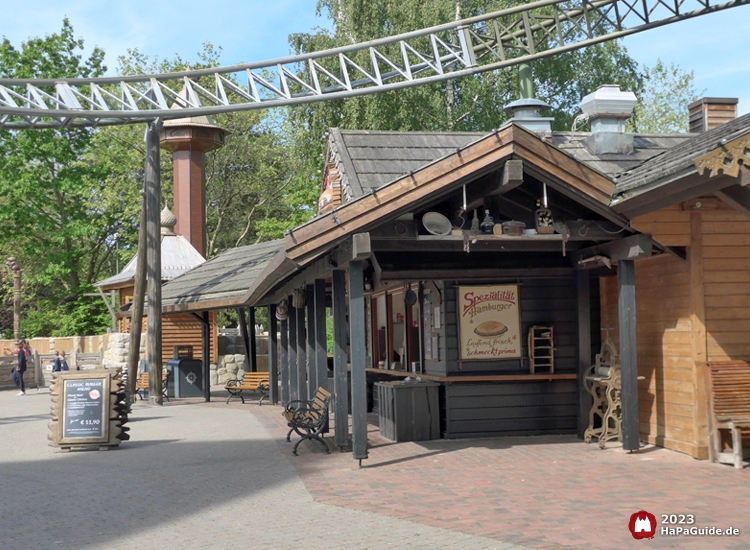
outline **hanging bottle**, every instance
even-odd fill
[[[480,225],[480,229],[482,234],[493,234],[494,223],[489,210],[485,210],[485,217]]]

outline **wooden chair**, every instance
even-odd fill
[[[148,371],[144,371],[139,376],[136,382],[136,393],[142,401],[144,398],[144,393],[148,393],[149,389],[149,378]],[[169,402],[168,391],[168,383],[169,371],[165,367],[162,371],[162,396]]]
[[[295,400],[288,403],[283,414],[290,428],[286,438],[289,442],[292,432],[296,432],[301,438],[295,445],[293,449],[293,455],[297,457],[297,449],[300,443],[305,440],[316,440],[322,444],[324,449],[324,454],[330,454],[329,447],[321,434],[328,429],[329,408],[332,396],[328,391],[321,387],[319,387],[312,401]]]
[[[269,381],[269,376],[267,372],[247,372],[244,376],[242,380],[237,379],[227,381],[225,388],[229,393],[226,401],[227,405],[232,397],[239,397],[244,405],[244,398],[241,392],[245,391],[260,392],[261,396],[258,404],[262,406],[262,401],[268,398],[270,386]]]
[[[715,462],[732,464],[739,469],[744,467],[742,432],[750,432],[750,364],[743,361],[732,361],[728,362],[708,362],[708,381],[709,399],[708,417],[709,443],[708,448],[710,462]],[[732,453],[723,452],[721,430],[728,430],[731,435],[732,445]]]

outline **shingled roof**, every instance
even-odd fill
[[[616,188],[612,203],[621,202],[668,183],[698,172],[694,163],[695,159],[719,147],[723,140],[730,141],[750,132],[750,114],[746,114],[704,133],[690,135],[690,139],[672,147],[629,171],[624,172],[616,180]]]
[[[488,133],[466,132],[408,132],[348,130],[332,129],[329,134],[329,155],[337,165],[342,177],[343,202],[351,201],[428,164],[453,153],[471,143],[485,137]],[[634,136],[634,152],[630,154],[592,154],[583,141],[591,134],[580,132],[552,132],[551,143],[588,166],[611,178],[624,171],[629,170],[658,155],[690,139],[690,135],[639,134]]]

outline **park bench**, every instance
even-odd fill
[[[135,388],[136,389],[136,393],[143,401],[144,395],[142,394],[149,392],[149,376],[148,371],[143,371],[138,377]],[[162,369],[162,396],[169,402],[168,391],[168,383],[169,371],[166,369]]]
[[[267,372],[247,372],[242,379],[230,380],[226,382],[225,389],[230,393],[226,401],[227,405],[232,397],[238,397],[244,402],[243,391],[259,392],[261,396],[259,400],[261,406],[264,399],[268,399],[270,386],[269,381],[269,377]]]
[[[742,434],[750,432],[750,364],[743,361],[730,361],[726,362],[708,362],[709,396],[708,424],[709,436],[709,459],[713,462],[733,464],[737,468],[744,468]],[[732,453],[723,451],[722,430],[727,430],[731,435]]]
[[[296,432],[301,438],[295,445],[293,449],[293,455],[297,457],[297,448],[302,441],[315,439],[323,445],[325,455],[330,452],[326,442],[321,434],[328,429],[329,408],[332,396],[328,391],[320,386],[312,400],[296,400],[288,402],[283,414],[290,428],[286,438],[289,442],[292,432]]]

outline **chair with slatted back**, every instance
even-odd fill
[[[750,433],[750,364],[743,361],[731,361],[727,362],[708,362],[708,376],[709,402],[710,406],[708,412],[709,448],[709,458],[712,462],[729,463],[740,469],[744,467],[742,433]],[[723,452],[721,430],[727,430],[731,433],[732,445],[732,453]]]
[[[288,403],[282,414],[286,419],[290,428],[286,438],[289,442],[292,432],[296,432],[302,438],[295,444],[292,455],[297,456],[297,448],[303,440],[316,440],[322,444],[324,449],[324,454],[330,454],[328,446],[322,435],[328,426],[329,409],[332,396],[328,391],[320,387],[311,401],[295,400]]]

